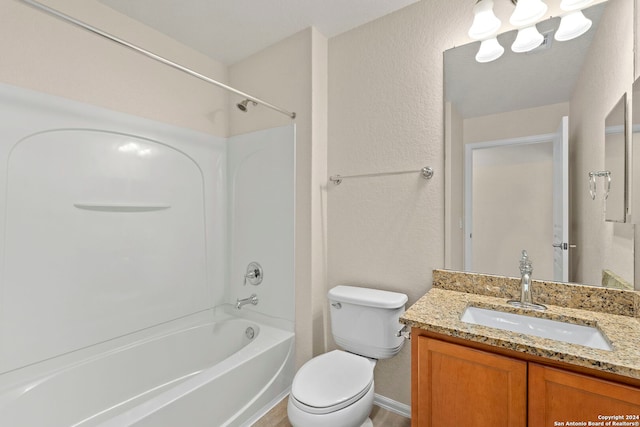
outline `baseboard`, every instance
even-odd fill
[[[407,418],[411,418],[411,406],[407,405],[377,394],[375,394],[374,399],[374,405],[378,406],[382,408]]]

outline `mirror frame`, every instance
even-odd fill
[[[629,111],[627,115],[629,118],[628,132],[629,136],[627,167],[629,171],[628,186],[629,184],[629,198],[628,213],[632,223],[636,224],[640,224],[640,197],[633,197],[633,189],[640,189],[640,77],[633,82],[632,90],[628,97],[628,107]],[[634,174],[634,170],[639,172]]]
[[[605,172],[608,176],[602,176],[603,180],[595,184],[602,184],[605,196],[605,221],[623,223],[628,222],[629,204],[629,159],[628,116],[628,95],[624,93],[605,118],[605,133],[604,137],[605,157]],[[617,155],[615,147],[620,145],[617,136],[622,134],[622,156],[620,160],[612,157]],[[618,179],[615,172],[622,170],[622,180]],[[622,182],[622,191],[620,192],[620,182]],[[622,126],[621,132],[617,130]]]

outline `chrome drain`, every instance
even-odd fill
[[[245,331],[245,334],[248,339],[253,339],[255,335],[255,332],[253,328],[252,327],[248,327]]]

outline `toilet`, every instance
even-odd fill
[[[369,415],[372,409],[374,397],[374,387],[373,372],[377,360],[392,357],[398,353],[404,344],[404,338],[397,335],[402,326],[399,322],[399,317],[404,313],[407,296],[399,293],[352,286],[336,286],[328,292],[332,334],[336,343],[344,350],[334,350],[311,359],[300,368],[294,378],[288,404],[288,418],[293,427],[367,427],[372,425]]]

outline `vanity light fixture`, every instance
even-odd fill
[[[510,18],[509,22],[516,27],[527,27],[537,22],[541,18],[542,18],[548,9],[548,6],[541,0],[518,0],[514,11]]]
[[[468,33],[472,39],[481,40],[481,44],[478,52],[476,55],[476,61],[483,63],[494,61],[504,54],[504,49],[499,43],[496,36],[501,25],[501,21],[496,16],[493,11],[493,0],[478,0],[473,10],[474,14],[474,19],[471,27]]]
[[[513,52],[520,53],[528,52],[540,46],[545,38],[540,34],[535,25],[538,20],[544,16],[548,9],[548,5],[541,0],[517,0],[515,9],[509,21],[514,26],[519,28],[517,36],[511,48]]]
[[[593,2],[593,0],[562,0],[560,7],[563,10],[569,12],[566,14],[561,16],[561,20],[559,28],[554,37],[559,41],[566,41],[580,36],[590,29],[593,22],[585,17],[581,10]]]
[[[477,62],[484,63],[493,61],[499,58],[504,52],[504,47],[501,46],[498,41],[494,36],[493,38],[484,40],[481,43],[480,48],[475,58]]]
[[[538,31],[535,25],[533,25],[518,30],[517,36],[514,42],[511,47],[512,51],[518,53],[528,52],[538,47],[542,44],[544,40],[544,36]]]
[[[510,0],[516,7],[510,18],[509,22],[518,29],[517,37],[511,47],[512,51],[519,53],[529,52],[539,47],[544,41],[544,36],[538,31],[536,24],[547,12],[549,6],[542,0]],[[473,39],[481,41],[480,48],[475,58],[479,62],[490,62],[497,59],[504,53],[504,49],[500,44],[496,37],[501,25],[500,19],[493,13],[494,0],[477,0],[473,9],[474,19],[468,34]],[[590,29],[592,22],[584,16],[581,10],[591,4],[594,0],[562,0],[560,6],[565,13],[561,17],[560,25],[554,36],[555,40],[566,41],[580,36]]]
[[[576,10],[562,16],[559,27],[555,34],[554,38],[559,41],[567,41],[578,37],[587,32],[590,28],[592,24],[592,21],[585,17],[581,10]]]
[[[484,40],[496,35],[501,25],[501,21],[496,16],[493,11],[493,0],[479,0],[473,8],[474,18],[472,25],[468,33],[469,37],[476,40]]]

